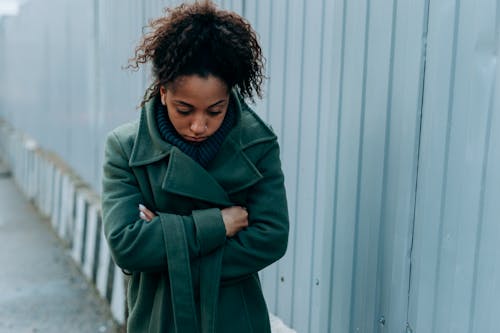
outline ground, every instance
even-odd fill
[[[0,277],[0,333],[70,332],[87,333],[114,333],[118,331],[107,306],[99,297],[93,286],[85,280],[84,276],[70,258],[68,250],[54,234],[47,220],[42,219],[32,204],[20,193],[7,168],[0,162],[0,242],[2,251],[0,251],[0,266],[2,270]]]

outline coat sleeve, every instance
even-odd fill
[[[289,227],[288,213],[284,181],[279,154],[279,145],[274,140],[272,145],[256,165],[263,176],[261,180],[250,189],[247,199],[247,207],[249,214],[249,226],[232,237],[227,239],[223,253],[221,273],[221,280],[227,280],[254,273],[273,263],[284,255],[287,247]]]
[[[104,233],[114,260],[119,267],[131,271],[167,271],[167,252],[168,248],[184,247],[187,242],[187,250],[190,258],[196,258],[204,255],[223,245],[226,239],[225,234],[225,227],[219,209],[215,208],[196,211],[188,216],[162,213],[149,222],[144,221],[139,218],[138,203],[145,203],[136,178],[128,164],[129,160],[116,134],[112,131],[107,138],[105,146],[105,157],[103,169],[102,192],[102,210]],[[167,241],[172,242],[172,237],[168,237],[170,227],[178,233],[180,225],[184,235],[183,239],[174,239],[180,244],[167,244]]]

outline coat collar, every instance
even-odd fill
[[[136,167],[146,165],[160,160],[166,157],[169,153],[172,147],[172,145],[162,140],[161,135],[157,127],[154,115],[154,111],[158,102],[157,98],[153,98],[142,108],[137,131],[135,137],[129,161],[129,167]]]
[[[162,190],[210,202],[224,206],[231,204],[228,195],[253,185],[263,177],[256,167],[245,154],[245,149],[259,142],[275,140],[275,134],[266,126],[260,120],[233,90],[231,96],[236,114],[236,124],[230,132],[223,143],[218,154],[206,170],[176,147],[163,140],[156,124],[154,111],[159,100],[155,98],[148,102],[142,111],[128,166],[135,167],[147,165],[161,160],[168,157],[169,161],[167,171],[162,181]]]

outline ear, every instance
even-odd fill
[[[167,92],[166,88],[162,85],[161,87],[160,85],[160,93],[161,101],[162,105],[166,106],[166,96]]]

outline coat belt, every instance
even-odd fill
[[[164,234],[167,252],[168,272],[171,289],[171,296],[175,329],[176,333],[215,333],[215,322],[219,290],[223,248],[218,249],[209,255],[202,258],[200,264],[200,281],[201,331],[197,320],[189,256],[185,232],[181,216],[169,221],[168,233],[164,228]]]

